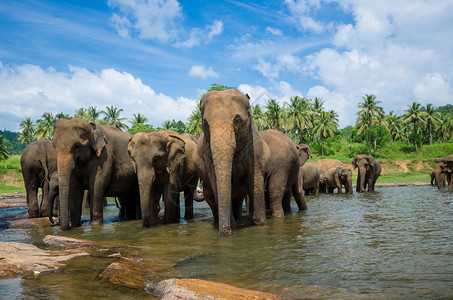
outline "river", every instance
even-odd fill
[[[308,210],[304,212],[292,212],[282,219],[268,219],[268,227],[251,226],[247,217],[243,217],[231,237],[219,237],[209,209],[204,203],[195,203],[195,219],[188,222],[145,228],[141,228],[141,221],[120,222],[116,217],[118,210],[111,201],[105,209],[106,222],[103,227],[91,227],[88,223],[88,209],[84,211],[82,226],[63,233],[58,227],[24,229],[1,229],[0,236],[1,241],[17,241],[43,246],[42,239],[47,234],[60,235],[96,241],[104,244],[120,246],[134,257],[139,258],[147,268],[156,272],[155,281],[170,277],[203,279],[226,283],[239,287],[273,293],[294,298],[375,298],[379,299],[412,298],[453,298],[453,193],[428,186],[410,186],[406,187],[378,187],[374,193],[356,193],[352,195],[324,194],[307,197]],[[79,299],[83,298],[116,299],[152,298],[152,296],[125,288],[121,288],[104,281],[96,280],[96,276],[115,259],[101,257],[81,257],[72,260],[66,267],[55,273],[28,275],[23,278],[0,280],[0,299],[24,298],[31,299]],[[9,214],[20,214],[25,208],[0,209],[0,219]]]

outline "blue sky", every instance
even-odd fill
[[[372,1],[357,0],[265,1],[227,1],[123,0],[94,1],[2,0],[0,4],[0,129],[17,130],[21,121],[28,116],[37,121],[44,112],[73,114],[76,108],[94,106],[100,109],[113,105],[124,110],[123,116],[128,118],[137,113],[143,113],[155,127],[167,119],[186,120],[196,103],[196,99],[213,83],[233,86],[250,95],[252,104],[265,104],[268,98],[278,99],[282,104],[292,96],[319,97],[326,101],[325,107],[339,112],[340,127],[355,124],[357,105],[365,94],[375,94],[387,113],[392,109],[400,115],[412,101],[438,106],[452,103],[453,81],[453,1],[390,0]]]

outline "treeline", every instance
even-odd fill
[[[348,126],[340,130],[338,124],[338,114],[333,110],[327,111],[324,107],[325,101],[319,98],[310,99],[295,95],[282,105],[277,99],[269,99],[264,106],[256,105],[252,106],[253,121],[259,130],[274,129],[284,132],[296,142],[309,144],[313,152],[323,156],[334,154],[347,145],[350,155],[375,152],[379,148],[389,143],[398,141],[406,145],[406,151],[417,151],[418,147],[423,144],[444,143],[452,139],[453,131],[453,105],[435,107],[430,104],[423,106],[415,101],[409,105],[402,115],[397,115],[391,110],[387,115],[374,95],[364,95],[357,107],[357,118],[354,126]],[[95,106],[86,108],[82,107],[76,110],[72,116],[64,113],[53,114],[46,111],[39,120],[34,121],[28,116],[20,124],[19,133],[3,132],[0,136],[0,159],[7,157],[11,153],[15,154],[33,141],[43,137],[50,139],[53,137],[53,125],[57,119],[62,118],[81,117],[87,121],[110,125],[133,134],[141,131],[145,132],[163,130],[173,130],[180,133],[187,132],[198,137],[202,133],[200,109],[198,104],[188,118],[187,122],[172,120],[163,121],[160,127],[155,128],[148,123],[148,118],[141,113],[133,114],[133,118],[127,119],[121,116],[123,109],[119,109],[113,106],[107,107],[103,111]],[[210,90],[216,89],[221,90],[230,87],[212,83]],[[199,96],[200,101],[205,94]]]

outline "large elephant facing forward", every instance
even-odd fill
[[[55,122],[53,143],[56,149],[57,157],[60,207],[59,215],[61,230],[67,230],[74,226],[79,226],[81,217],[82,201],[84,190],[89,190],[91,203],[90,208],[91,223],[98,224],[103,224],[103,215],[104,197],[118,197],[121,204],[120,217],[125,217],[129,219],[136,219],[139,215],[139,203],[137,178],[130,158],[127,151],[127,145],[132,135],[124,132],[111,126],[89,123],[79,118],[72,119],[59,119]]]
[[[335,187],[341,195],[343,186],[345,187],[345,192],[351,194],[353,193],[352,178],[352,171],[350,167],[339,166],[337,167],[333,167],[326,171],[325,175],[327,191],[332,194]]]
[[[140,132],[134,135],[129,142],[128,147],[128,152],[132,160],[137,176],[139,185],[141,209],[143,226],[148,227],[152,224],[156,224],[159,210],[159,201],[162,194],[164,202],[164,223],[171,223],[178,222],[180,218],[180,209],[179,200],[180,192],[184,190],[185,202],[185,220],[193,218],[193,195],[198,181],[198,177],[192,159],[197,144],[187,135],[180,135],[172,130],[165,131],[145,133]]]
[[[43,217],[48,216],[49,206],[49,186],[50,178],[57,169],[57,155],[54,147],[51,141],[42,138],[39,140],[31,143],[25,148],[21,156],[21,165],[26,193],[29,217],[32,218],[43,216]],[[41,206],[39,207],[37,196],[38,190],[40,187],[42,190],[42,197]]]
[[[356,190],[358,192],[365,192],[368,185],[368,191],[374,191],[375,183],[380,175],[382,169],[380,164],[373,156],[365,155],[357,155],[352,162],[353,167],[358,169],[357,183]]]
[[[437,158],[435,160],[435,170],[440,170],[440,173],[436,171],[436,180],[437,182],[441,182],[441,174],[445,174],[449,188],[449,189],[453,189],[452,179],[453,169],[453,154],[452,154],[445,157]],[[440,188],[439,184],[438,187]]]
[[[266,225],[266,216],[264,194],[264,173],[269,154],[269,148],[263,140],[253,122],[249,98],[236,89],[229,89],[221,91],[214,90],[207,93],[203,98],[200,104],[203,132],[198,142],[195,160],[199,174],[203,181],[204,197],[211,208],[215,218],[219,222],[219,235],[230,235],[235,224],[233,213],[238,217],[241,213],[240,208],[244,199],[248,195],[252,209],[250,215],[255,225]]]

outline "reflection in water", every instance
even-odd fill
[[[141,221],[120,222],[116,216],[118,211],[112,203],[105,209],[106,223],[103,227],[90,227],[86,221],[81,227],[62,233],[58,227],[35,229],[7,229],[0,232],[0,240],[30,242],[42,247],[42,238],[47,234],[61,235],[97,241],[109,245],[118,245],[131,256],[142,259],[143,264],[164,278],[172,277],[205,279],[297,298],[333,298],[337,297],[392,298],[398,297],[437,298],[451,296],[453,292],[453,212],[453,193],[426,186],[422,187],[398,187],[378,188],[376,192],[347,195],[320,195],[307,197],[308,211],[288,214],[284,219],[269,219],[267,227],[250,226],[250,222],[245,215],[231,237],[219,237],[208,207],[196,202],[195,215],[197,219],[178,224],[160,225],[149,228],[141,228]],[[70,298],[89,297],[127,299],[145,296],[138,292],[115,287],[106,282],[96,280],[96,276],[114,260],[104,257],[81,257],[73,260],[59,272],[26,277],[20,280],[3,281],[0,286],[0,299],[10,295],[25,297],[38,294],[38,298],[59,298],[64,295]],[[88,209],[82,217],[88,221]]]

